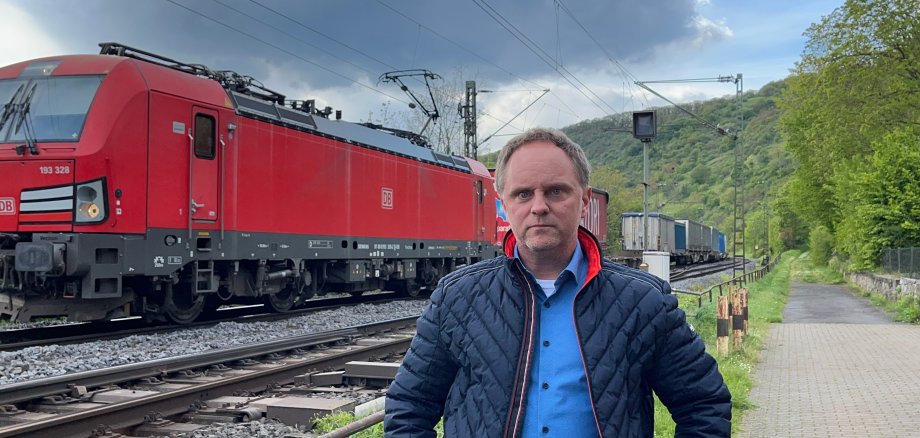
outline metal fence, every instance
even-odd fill
[[[913,247],[911,248],[891,248],[882,250],[882,267],[886,272],[893,273],[898,273],[904,276],[912,278],[920,278],[920,248]]]

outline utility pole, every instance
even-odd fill
[[[463,130],[464,128],[464,155],[478,161],[477,123],[476,118],[477,113],[476,104],[476,96],[477,94],[475,81],[466,81],[465,102],[461,107],[461,117],[464,121]]]
[[[730,76],[719,79],[725,82],[734,82],[736,86],[736,99],[738,103],[739,121],[738,135],[734,136],[735,147],[734,179],[734,190],[733,249],[733,278],[739,278],[739,273],[742,284],[746,269],[746,260],[744,236],[745,222],[744,200],[743,149],[740,136],[743,131],[744,122],[743,111],[743,89],[742,74],[738,73],[734,79]],[[742,264],[738,265],[737,257],[740,250]]]
[[[643,145],[643,245],[643,250],[649,250],[648,215],[648,145],[656,135],[657,131],[657,120],[655,111],[643,111],[641,112],[633,112],[633,136],[641,141]]]
[[[649,81],[638,81],[634,83],[674,106],[697,120],[704,125],[710,127],[721,135],[728,136],[735,142],[734,147],[735,159],[733,172],[734,192],[733,249],[733,258],[735,262],[733,266],[733,278],[739,278],[742,282],[746,271],[746,258],[744,240],[745,221],[744,217],[743,172],[743,157],[741,141],[741,135],[744,127],[743,104],[743,85],[742,74],[738,72],[737,76],[721,76],[713,78],[685,79]],[[686,109],[645,85],[651,83],[686,83],[688,82],[733,82],[736,86],[736,99],[738,103],[739,127],[736,133],[712,123],[698,115]],[[740,252],[741,263],[736,263]]]
[[[769,263],[772,253],[770,245],[770,234],[768,206],[768,198],[769,186],[766,180],[764,180],[763,183],[765,187],[764,190],[763,200],[764,216],[764,227],[766,247],[765,254],[766,258],[765,262]]]

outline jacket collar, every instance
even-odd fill
[[[579,226],[577,236],[583,252],[588,264],[588,269],[584,284],[590,282],[600,271],[601,267],[602,255],[600,245],[596,238],[586,228]],[[508,230],[503,240],[503,249],[506,256],[510,259],[514,259],[514,249],[517,242],[512,230]]]

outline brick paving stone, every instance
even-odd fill
[[[920,326],[893,323],[864,299],[854,296],[841,286],[792,284],[784,322],[772,325],[765,341],[762,359],[753,373],[754,387],[750,394],[750,401],[756,407],[747,413],[738,436],[750,438],[771,437],[920,437],[920,368]]]

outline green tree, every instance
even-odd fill
[[[833,230],[842,219],[842,211],[847,208],[846,202],[835,196],[837,183],[851,179],[853,167],[847,162],[857,162],[873,152],[873,141],[894,130],[917,124],[920,119],[920,17],[916,0],[849,0],[806,31],[806,48],[777,104],[784,112],[780,119],[780,130],[786,141],[786,146],[798,163],[789,191],[797,214],[813,224],[822,224]]]
[[[785,185],[780,187],[776,200],[770,204],[771,226],[771,247],[777,252],[803,247],[805,243],[805,239],[808,234],[807,224],[798,215],[793,208],[793,199],[790,188],[791,182]]]
[[[827,228],[821,224],[811,229],[809,236],[809,248],[811,261],[816,266],[826,266],[832,253],[833,247],[833,236]]]
[[[853,178],[846,182],[838,182],[839,191],[835,194],[840,204],[849,205],[837,231],[837,247],[850,256],[854,269],[867,269],[877,265],[880,252],[883,248],[920,246],[920,126],[898,130],[873,143],[875,151],[869,159],[858,165],[854,163],[850,166],[860,169],[852,171]]]
[[[590,179],[590,186],[606,191],[609,195],[607,210],[607,246],[612,249],[620,249],[620,243],[622,235],[620,216],[622,212],[641,210],[641,193],[637,195],[637,188],[631,185],[623,174],[611,167],[601,164],[593,167]]]

